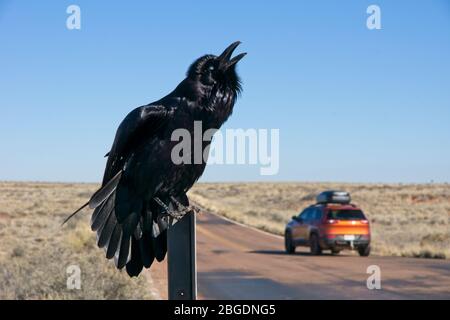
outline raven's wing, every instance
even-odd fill
[[[117,268],[123,268],[130,258],[130,248],[132,244],[140,240],[143,236],[148,237],[148,233],[142,232],[147,230],[152,219],[142,219],[146,214],[145,202],[137,194],[133,193],[133,186],[126,187],[129,181],[122,181],[125,174],[127,162],[141,145],[159,133],[173,116],[173,109],[165,106],[157,105],[146,105],[138,108],[129,113],[118,128],[113,145],[109,153],[102,186],[90,199],[89,206],[95,209],[91,219],[91,227],[93,231],[97,231],[97,238],[98,246],[106,248],[106,256],[109,260],[114,256]],[[119,184],[123,187],[119,189],[130,191],[124,196],[121,191],[118,196],[116,195]],[[127,212],[118,209],[126,206]]]
[[[89,205],[90,208],[97,208],[115,189],[120,180],[124,165],[132,154],[135,149],[147,139],[158,133],[171,117],[173,113],[172,109],[163,105],[146,105],[135,109],[129,113],[119,126],[111,149],[107,154],[108,158],[101,188],[90,198]]]
[[[117,131],[113,145],[108,155],[108,159],[104,176],[103,184],[107,183],[122,168],[127,159],[134,150],[143,142],[142,139],[147,139],[158,133],[162,126],[167,123],[173,113],[172,108],[161,105],[148,105],[137,108],[129,113],[120,125]]]

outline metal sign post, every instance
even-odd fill
[[[168,252],[168,261],[167,265],[168,269],[168,296],[169,300],[195,300],[197,296],[197,281],[196,258],[196,232],[195,228],[196,222],[195,212],[189,212],[183,218],[168,229]]]

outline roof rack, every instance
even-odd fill
[[[326,204],[330,203],[343,204],[350,204],[351,200],[351,196],[348,192],[342,191],[329,190],[321,193],[316,197],[317,204]]]

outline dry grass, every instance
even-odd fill
[[[104,252],[95,246],[95,235],[89,228],[89,214],[85,210],[61,229],[60,224],[66,216],[84,202],[95,189],[96,185],[82,184],[15,183],[9,182],[2,182],[0,188],[0,299],[152,299],[150,289],[145,277],[130,279],[125,272],[116,271],[113,263],[104,259]],[[68,275],[65,269],[70,265],[78,265],[81,270],[81,290],[68,290],[66,284]]]
[[[283,234],[286,222],[305,207],[314,202],[315,196],[318,192],[329,189],[345,190],[351,192],[353,200],[362,207],[371,222],[373,253],[381,255],[389,255],[432,258],[450,258],[450,186],[446,184],[419,185],[383,184],[348,184],[326,183],[223,183],[217,184],[205,183],[196,185],[190,192],[190,199],[202,206],[212,211],[242,223],[277,234]]]
[[[123,272],[118,272],[111,261],[104,259],[104,252],[95,246],[95,234],[89,230],[89,213],[84,211],[62,229],[59,225],[65,217],[87,199],[98,186],[90,184],[64,184],[0,182],[0,299],[132,299],[153,298],[146,277],[131,279]],[[374,250],[375,254],[443,258],[450,258],[450,185],[384,185],[297,183],[224,184],[197,184],[190,193],[191,199],[210,210],[235,220],[273,233],[282,234],[285,224],[291,216],[313,202],[317,192],[327,189],[341,189],[350,191],[355,202],[361,205],[371,221]],[[66,284],[67,279],[66,268],[70,265],[80,265],[82,282],[81,290],[68,290]]]

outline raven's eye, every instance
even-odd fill
[[[209,66],[208,70],[211,71],[213,71],[215,69],[214,66],[210,65],[212,66]]]

